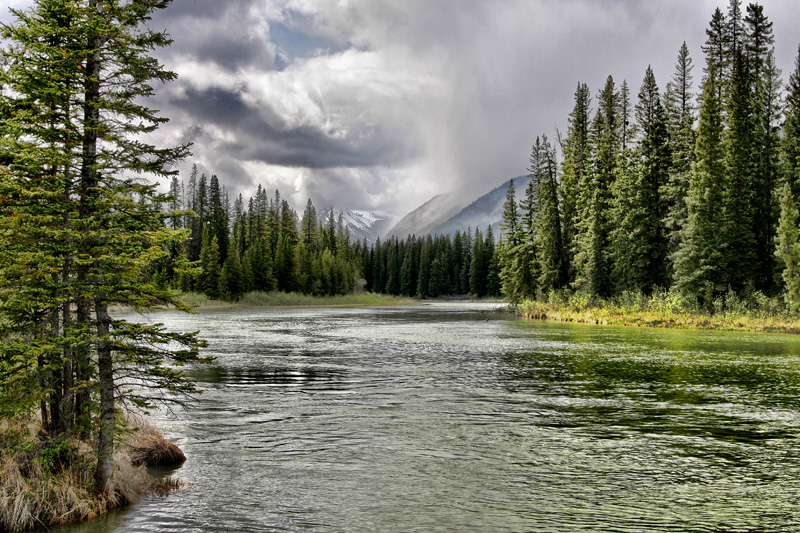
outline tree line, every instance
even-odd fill
[[[484,235],[479,228],[450,236],[394,238],[370,244],[367,240],[352,242],[342,214],[330,209],[327,216],[319,217],[311,198],[300,217],[277,190],[270,196],[260,184],[248,201],[240,194],[233,203],[216,175],[199,174],[195,164],[186,183],[173,176],[168,199],[164,223],[169,229],[186,231],[187,239],[170,247],[170,258],[152,265],[151,274],[158,286],[205,293],[209,298],[235,300],[250,291],[278,291],[320,296],[347,294],[359,290],[392,295],[427,298],[457,295],[500,296],[499,266],[494,237],[490,226]]]
[[[418,238],[412,235],[405,239],[392,238],[382,243],[379,239],[372,247],[362,247],[361,270],[368,291],[399,296],[434,298],[458,295],[471,295],[475,297],[499,297],[501,290],[499,274],[499,260],[492,228],[488,225],[485,237],[479,228],[463,232],[457,231],[452,238],[448,235],[427,236]]]
[[[697,96],[693,87],[693,62],[685,43],[681,46],[673,76],[662,93],[651,68],[647,68],[634,105],[627,82],[618,86],[610,75],[593,103],[588,85],[580,82],[577,87],[565,137],[557,139],[564,161],[556,164],[556,147],[544,136],[536,139],[530,158],[530,182],[523,201],[517,204],[511,184],[504,206],[500,258],[503,293],[514,302],[560,289],[581,290],[593,296],[607,297],[629,291],[649,294],[659,288],[677,290],[689,305],[708,310],[716,299],[730,293],[776,295],[783,292],[791,311],[800,309],[800,286],[797,196],[800,192],[800,51],[785,94],[780,71],[775,64],[773,27],[760,4],[749,4],[743,13],[740,0],[731,0],[726,13],[717,7],[706,30],[705,65]]]
[[[297,292],[308,295],[329,296],[354,292],[359,279],[361,243],[351,243],[349,231],[343,220],[343,215],[331,209],[324,220],[319,219],[316,208],[310,199],[300,217],[276,189],[271,196],[260,184],[246,204],[242,193],[231,203],[227,193],[216,175],[199,174],[194,165],[187,183],[183,183],[176,175],[172,180],[167,211],[172,214],[165,219],[165,224],[172,229],[185,231],[188,239],[170,248],[170,260],[153,266],[152,274],[158,285],[203,293],[213,299],[235,300],[250,291],[273,292]],[[190,268],[175,268],[186,264]]]

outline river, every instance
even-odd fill
[[[188,411],[154,411],[154,422],[184,450],[189,460],[174,473],[189,486],[164,497],[149,497],[128,509],[91,523],[54,530],[59,532],[246,531],[738,531],[800,531],[800,338],[779,335],[667,330],[529,321],[494,312],[491,304],[442,303],[410,307],[355,309],[242,309],[201,312],[193,316],[166,311],[147,318],[181,331],[200,330],[216,362],[191,371],[204,392]]]

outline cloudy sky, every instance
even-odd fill
[[[662,90],[671,76],[681,42],[686,41],[695,64],[695,87],[699,84],[704,61],[700,47],[714,7],[727,8],[727,0],[178,0],[154,18],[150,27],[167,30],[176,42],[158,54],[165,65],[179,74],[179,80],[159,88],[153,105],[172,120],[159,134],[165,142],[192,142],[194,155],[182,170],[185,177],[192,162],[207,174],[217,174],[231,193],[249,195],[258,184],[277,189],[300,209],[310,196],[318,208],[361,209],[399,217],[440,192],[455,191],[474,198],[513,176],[524,174],[534,137],[564,131],[578,81],[588,83],[594,96],[609,74],[619,83],[626,78],[635,96],[648,65],[652,66]],[[777,62],[788,80],[800,42],[800,1],[769,0],[762,2],[775,30]],[[7,6],[25,8],[31,0],[0,0],[0,20],[8,23]]]

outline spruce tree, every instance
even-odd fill
[[[537,285],[540,290],[545,291],[561,288],[567,281],[566,261],[562,233],[558,194],[559,184],[555,150],[550,144],[546,136],[542,136],[541,147],[539,188],[538,197],[538,213],[535,232],[538,268],[538,276]]]
[[[205,228],[203,236],[203,243],[200,260],[201,270],[199,285],[202,292],[212,299],[219,299],[221,295],[220,292],[220,280],[221,272],[219,247],[216,235],[212,236],[208,228]]]
[[[686,200],[694,154],[696,134],[694,127],[695,118],[692,88],[693,82],[691,72],[693,65],[685,41],[680,49],[672,80],[668,83],[664,96],[664,105],[667,117],[668,136],[672,155],[669,171],[669,178],[662,188],[661,195],[666,205],[667,213],[665,222],[669,240],[668,255],[673,256],[680,247],[681,236],[688,219]]]
[[[482,297],[486,295],[488,272],[488,258],[486,257],[485,242],[479,228],[476,227],[472,252],[472,260],[470,266],[470,293],[478,297]]]
[[[757,244],[755,231],[756,179],[754,164],[753,119],[750,83],[750,76],[741,52],[737,50],[734,63],[728,107],[728,117],[729,125],[725,141],[726,147],[726,170],[728,178],[724,190],[722,242],[726,258],[723,281],[738,293],[755,279],[758,272]]]
[[[580,187],[581,193],[578,204],[580,219],[576,241],[576,254],[575,259],[577,275],[575,285],[595,295],[608,296],[611,291],[610,232],[610,206],[613,184],[616,176],[621,154],[620,93],[616,90],[613,77],[609,76],[604,87],[598,95],[598,108],[592,124],[592,134],[593,152],[591,172],[586,174]]]
[[[783,125],[783,136],[781,146],[781,167],[783,178],[790,186],[793,198],[800,198],[800,45],[798,50],[793,71],[790,75],[787,90],[785,117]]]
[[[516,194],[513,180],[511,180],[507,191],[503,209],[503,214],[501,224],[503,230],[499,247],[500,259],[500,276],[503,293],[507,299],[513,303],[519,302],[523,298],[524,287],[520,287],[520,274],[526,268],[525,263],[520,258],[521,253],[522,233],[518,208],[516,200]],[[471,293],[473,289],[472,274],[472,266],[476,261],[475,256],[476,244],[472,243],[469,276],[469,288]]]
[[[731,57],[729,53],[729,43],[728,22],[720,9],[716,8],[706,31],[707,39],[702,49],[706,57],[706,65],[703,82],[704,87],[707,83],[707,79],[713,69],[716,78],[715,85],[717,92],[716,98],[722,106],[727,97],[727,90],[729,78],[728,74]]]
[[[236,301],[245,293],[244,272],[238,253],[234,247],[230,247],[227,256],[220,273],[220,294],[225,298]]]
[[[615,186],[614,215],[614,278],[618,290],[630,290],[648,293],[655,287],[664,287],[668,284],[667,237],[666,223],[667,207],[661,197],[661,191],[667,182],[670,162],[666,117],[652,69],[648,67],[639,93],[636,108],[636,117],[639,134],[639,142],[634,161],[629,165],[620,168]]]
[[[719,84],[714,65],[710,62],[703,88],[696,148],[687,201],[688,218],[679,249],[675,257],[675,285],[686,301],[695,301],[704,308],[710,309],[716,296],[727,289],[723,232],[725,228],[723,221],[724,195],[727,188],[723,131],[722,105],[719,98]]]
[[[800,313],[800,229],[798,225],[800,221],[800,213],[794,200],[790,184],[787,181],[784,185],[780,203],[781,207],[777,244],[775,253],[783,265],[782,277],[785,285],[785,291],[784,296],[787,306],[792,313]]]
[[[484,252],[486,260],[486,284],[485,295],[491,297],[499,297],[501,293],[500,270],[499,258],[497,253],[494,233],[491,225],[487,227],[484,248]]]
[[[37,0],[28,13],[15,12],[17,22],[2,29],[9,46],[2,52],[12,66],[3,71],[3,105],[10,113],[2,125],[3,161],[11,161],[0,170],[0,187],[12,200],[4,209],[0,226],[15,225],[30,207],[22,198],[47,192],[49,216],[64,223],[54,234],[52,225],[40,227],[44,234],[0,231],[0,302],[3,341],[30,335],[23,329],[14,329],[23,315],[62,333],[50,336],[48,353],[60,352],[58,374],[75,381],[42,383],[43,391],[58,389],[81,405],[73,421],[90,424],[81,431],[95,434],[97,442],[96,490],[108,493],[115,433],[115,408],[125,399],[146,404],[150,399],[131,394],[127,383],[116,379],[122,375],[148,384],[149,391],[192,391],[193,385],[170,363],[196,360],[199,343],[194,336],[166,332],[161,326],[131,323],[111,316],[108,308],[117,305],[147,310],[159,302],[185,307],[147,276],[152,264],[170,260],[165,247],[184,237],[183,231],[165,228],[160,208],[167,200],[148,178],[172,178],[174,163],[188,155],[187,147],[159,148],[142,140],[142,134],[154,131],[166,120],[144,104],[155,83],[170,81],[175,77],[149,55],[152,50],[170,44],[166,35],[145,27],[152,13],[168,5],[167,1],[143,0],[134,2]],[[45,271],[52,283],[48,288],[50,304],[38,298],[18,307],[19,299],[29,288],[43,294],[23,268],[32,258],[19,247],[28,239],[28,248],[40,248],[42,264],[50,269],[57,262],[59,270]],[[2,358],[21,345],[2,341]],[[97,416],[89,418],[83,410],[91,399]],[[58,251],[48,245],[56,240],[62,242]],[[130,179],[131,174],[143,174],[146,179]],[[36,83],[30,83],[32,75],[42,75]],[[47,175],[51,181],[35,179]]]
[[[769,294],[777,290],[777,273],[774,254],[770,253],[775,247],[774,239],[779,215],[777,187],[780,171],[780,140],[779,131],[782,83],[780,79],[780,70],[774,66],[774,37],[771,23],[763,12],[763,7],[757,4],[750,4],[747,8],[747,16],[745,20],[745,55],[750,74],[752,123],[751,142],[752,175],[754,179],[753,230],[755,241],[757,264],[755,287]]]
[[[568,284],[575,281],[576,273],[574,265],[575,247],[579,217],[578,206],[578,200],[580,196],[580,184],[586,181],[585,175],[589,172],[590,152],[590,135],[591,96],[587,85],[579,83],[574,96],[575,102],[573,109],[569,116],[567,137],[563,144],[564,160],[562,167],[560,190],[563,210],[563,236]]]

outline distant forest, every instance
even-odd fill
[[[351,243],[340,216],[319,223],[311,200],[300,218],[276,192],[270,199],[260,187],[246,206],[241,195],[231,208],[214,175],[209,182],[193,170],[183,203],[184,185],[173,181],[173,210],[188,207],[198,216],[172,219],[172,225],[190,230],[184,253],[190,261],[198,261],[202,269],[180,275],[162,269],[159,274],[185,290],[198,290],[214,297],[234,297],[248,290],[296,291],[311,294],[341,294],[361,288],[378,293],[425,297],[452,295],[501,296],[514,302],[543,296],[554,290],[575,290],[601,298],[632,291],[648,295],[657,289],[678,291],[688,304],[709,309],[714,300],[727,294],[775,296],[784,293],[791,310],[800,308],[800,237],[795,199],[800,193],[800,55],[785,90],[775,59],[773,27],[762,6],[731,0],[726,13],[716,8],[706,31],[705,63],[697,92],[694,88],[693,61],[685,42],[679,49],[674,73],[662,93],[651,68],[647,67],[634,104],[627,81],[618,86],[610,75],[594,99],[585,82],[577,85],[565,135],[557,134],[555,143],[543,135],[536,139],[530,156],[529,183],[518,205],[512,183],[504,207],[501,237],[497,246],[490,229],[473,228],[454,234]]]
[[[154,267],[154,277],[161,286],[172,286],[185,291],[201,292],[212,298],[236,299],[248,291],[280,291],[322,296],[345,294],[360,290],[394,295],[430,297],[470,294],[477,296],[500,297],[499,261],[491,228],[483,235],[480,229],[448,236],[410,237],[406,240],[391,239],[370,245],[367,241],[351,242],[349,231],[341,216],[331,210],[325,220],[320,220],[311,199],[299,217],[277,190],[270,196],[260,185],[246,205],[242,194],[232,204],[215,174],[209,178],[194,167],[186,185],[175,176],[171,184],[168,227],[186,231],[187,240],[181,245],[173,245],[169,259]]]

